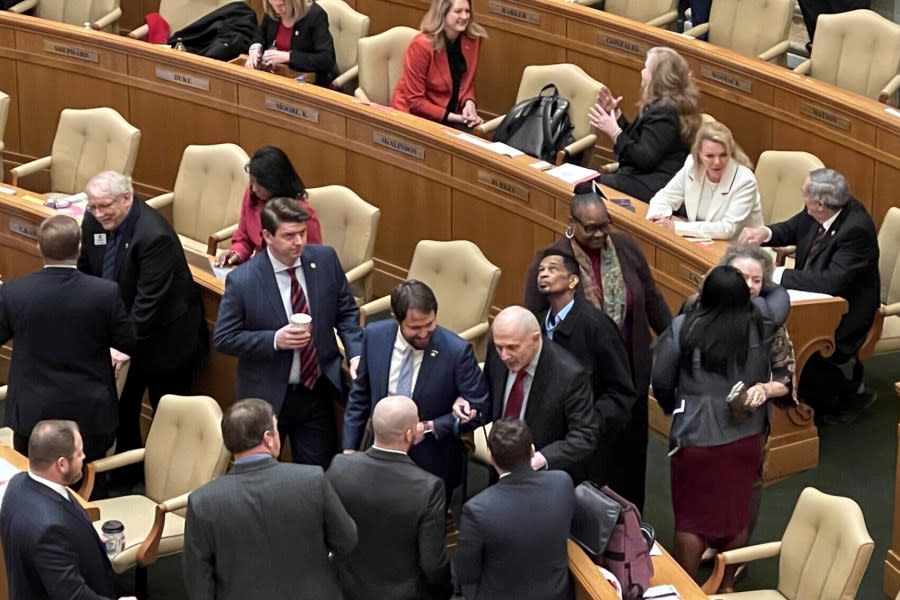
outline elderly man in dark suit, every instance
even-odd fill
[[[576,479],[583,479],[583,463],[596,447],[599,425],[594,407],[590,377],[574,357],[560,346],[542,338],[540,326],[532,313],[521,306],[512,306],[500,311],[492,325],[492,343],[488,349],[485,373],[491,392],[493,421],[504,417],[519,418],[527,423],[533,435],[536,452],[531,462],[534,469],[564,469]]]
[[[267,251],[260,252],[228,275],[213,338],[215,346],[222,353],[238,356],[238,397],[260,397],[271,403],[279,421],[281,436],[289,436],[294,462],[327,466],[337,449],[337,436],[333,403],[345,394],[341,368],[342,358],[335,340],[335,328],[342,341],[349,361],[351,375],[355,377],[362,339],[358,310],[335,250],[331,247],[306,244],[308,214],[294,198],[270,199],[260,214]],[[305,323],[295,322],[299,313]]]
[[[407,453],[422,437],[418,407],[409,397],[393,396],[383,399],[374,407],[372,418],[374,445],[364,452],[336,456],[327,473],[328,478],[358,528],[359,542],[352,554],[338,562],[339,576],[346,600],[369,600],[379,598],[395,600],[437,600],[451,597],[450,573],[446,549],[444,482],[413,463]]]
[[[841,296],[848,301],[849,309],[842,319],[835,333],[835,353],[827,358],[817,354],[810,359],[802,373],[799,392],[803,398],[817,402],[825,410],[841,409],[836,421],[849,422],[875,398],[870,394],[858,394],[862,381],[862,367],[855,362],[853,378],[848,382],[839,366],[852,363],[872,324],[880,302],[879,251],[875,226],[866,208],[850,196],[846,179],[837,171],[822,168],[811,171],[801,189],[806,209],[787,221],[767,227],[745,228],[740,236],[740,242],[773,246],[797,245],[794,269],[777,268],[772,279],[786,288]]]
[[[101,458],[114,441],[118,422],[117,394],[111,348],[126,354],[133,353],[135,342],[134,327],[115,283],[79,272],[76,267],[81,237],[80,225],[70,216],[58,215],[45,219],[38,231],[38,243],[44,264],[41,271],[10,282],[0,288],[0,344],[13,338],[15,345],[11,361],[6,408],[6,423],[14,430],[14,449],[27,456],[29,435],[37,422],[46,419],[69,419],[78,423],[88,461]]]
[[[499,475],[499,482],[474,497],[463,506],[457,550],[454,559],[455,573],[467,600],[493,600],[499,598],[522,600],[567,600],[573,597],[568,567],[567,542],[575,505],[573,484],[570,477],[563,471],[533,471],[531,465],[535,452],[529,427],[519,419],[505,418],[495,422],[487,441],[491,462]]]
[[[74,421],[46,420],[38,423],[29,436],[30,472],[16,474],[8,483],[0,512],[0,532],[9,588],[9,597],[13,600],[109,600],[116,597],[115,577],[103,544],[97,535],[88,516],[65,487],[80,480],[84,456],[82,439]]]
[[[83,272],[117,282],[120,294],[135,324],[137,343],[119,405],[118,450],[127,450],[142,446],[139,426],[141,400],[146,389],[154,409],[164,393],[188,394],[208,346],[208,338],[199,290],[194,283],[178,237],[168,222],[155,210],[134,197],[130,179],[112,170],[95,175],[86,185],[87,209],[82,224],[82,245],[77,267]]]
[[[345,452],[356,450],[361,443],[367,419],[380,399],[392,394],[408,396],[415,401],[426,435],[424,440],[409,451],[409,456],[416,464],[444,480],[448,496],[461,481],[466,453],[458,434],[471,431],[488,408],[488,389],[470,344],[451,331],[437,325],[437,301],[431,289],[421,281],[411,280],[398,283],[391,295],[391,306],[394,319],[375,322],[366,326],[358,376],[354,381],[344,419],[343,445]],[[458,423],[452,411],[455,405],[460,416]]]
[[[189,499],[186,518],[183,569],[186,588],[191,600],[245,600],[249,598],[290,598],[294,600],[341,600],[340,588],[329,558],[329,551],[339,558],[347,557],[357,542],[357,528],[319,466],[278,463],[281,446],[277,420],[270,404],[263,400],[252,398],[239,401],[227,410],[222,422],[223,441],[227,449],[234,454],[234,465],[230,472],[192,492]]]

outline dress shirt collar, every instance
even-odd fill
[[[295,262],[292,266],[285,265],[281,262],[272,254],[271,249],[267,247],[266,251],[274,272],[277,273],[281,272],[286,271],[293,268],[295,269],[302,266],[302,254]]]
[[[837,211],[834,215],[821,224],[826,233],[829,231],[840,214],[842,212],[843,208]]]
[[[243,456],[234,460],[234,465],[241,465],[250,464],[263,461],[272,458],[272,457],[269,453],[264,451],[260,451],[260,452]]]
[[[567,316],[572,309],[575,301],[574,296],[559,312],[553,320],[552,313],[552,307],[547,313],[545,320],[545,328],[548,337],[552,340],[553,338],[553,333],[556,328]]]
[[[47,264],[49,265],[44,265],[44,269],[56,268],[67,269],[77,269],[77,264]]]
[[[413,351],[415,357],[417,352],[420,355],[424,354],[424,349],[421,350],[414,347],[408,342],[401,332],[399,324],[396,333],[394,346],[404,357],[409,350]]]
[[[46,486],[60,495],[66,500],[71,502],[71,499],[65,486],[37,475],[30,471],[29,470],[28,475],[33,480]]]
[[[408,456],[409,455],[405,452],[397,450],[384,448],[374,444],[371,447],[381,452],[397,454],[404,456]]]

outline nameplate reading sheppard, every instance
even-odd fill
[[[44,48],[45,52],[53,53],[67,57],[90,62],[99,63],[99,55],[97,52],[63,44],[54,41],[44,40]]]
[[[407,155],[420,160],[425,160],[425,150],[422,146],[416,145],[398,138],[390,137],[378,132],[373,132],[373,141],[377,144],[384,146],[390,149]]]
[[[160,67],[156,67],[155,72],[157,78],[174,83],[199,89],[209,92],[210,86],[209,80],[182,73],[176,72],[166,69]]]
[[[315,123],[319,123],[319,112],[304,108],[300,106],[284,102],[271,97],[266,97],[265,102],[266,108],[286,115]]]

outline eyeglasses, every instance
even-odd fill
[[[602,232],[604,233],[608,232],[611,224],[610,221],[590,225],[586,224],[574,215],[570,215],[573,221],[575,221],[588,235],[592,235],[598,232]]]
[[[86,207],[87,212],[93,214],[105,212],[113,207],[125,194],[120,195],[115,197],[110,201],[106,203],[102,204],[88,204]]]

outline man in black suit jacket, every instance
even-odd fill
[[[30,472],[16,474],[8,483],[0,512],[0,532],[7,575],[9,598],[13,600],[108,600],[116,596],[115,576],[103,545],[86,513],[65,488],[80,479],[84,457],[81,437],[74,421],[49,420],[38,423],[31,433],[29,445]]]
[[[14,449],[27,456],[29,435],[37,422],[46,419],[69,419],[77,423],[83,437],[84,451],[89,461],[101,458],[115,439],[118,415],[114,368],[110,353],[111,347],[125,354],[132,354],[135,342],[134,327],[121,299],[115,283],[81,273],[76,268],[81,236],[79,224],[70,216],[58,215],[44,220],[38,231],[38,243],[44,263],[42,271],[9,282],[0,288],[0,344],[14,340],[5,413],[7,425],[14,430]]]
[[[492,343],[488,349],[485,372],[491,394],[493,420],[508,417],[523,419],[531,430],[537,451],[532,460],[533,469],[564,469],[575,478],[582,478],[583,462],[595,449],[599,432],[589,375],[567,351],[551,342],[543,340],[537,319],[531,312],[521,306],[511,306],[501,311],[492,324]]]
[[[189,394],[201,360],[207,351],[208,339],[199,290],[194,283],[177,235],[167,221],[154,209],[135,199],[129,177],[108,170],[97,175],[86,185],[88,202],[82,225],[82,245],[77,267],[83,272],[118,282],[120,294],[135,324],[137,343],[119,405],[119,431],[116,448],[124,450],[142,447],[139,424],[141,399],[146,389],[154,409],[164,393]]]
[[[341,591],[329,557],[330,551],[339,559],[346,557],[357,543],[357,528],[319,466],[278,463],[281,447],[277,420],[269,403],[260,399],[252,398],[239,401],[227,410],[222,422],[223,441],[227,449],[234,454],[234,465],[230,472],[192,492],[188,501],[183,556],[183,573],[189,597],[193,600],[245,600],[251,598],[290,598],[294,600],[341,600]]]
[[[407,455],[408,450],[422,437],[417,406],[409,397],[390,396],[377,403],[372,414],[374,445],[364,452],[336,456],[327,473],[328,478],[358,528],[359,542],[354,552],[338,563],[339,578],[346,600],[369,600],[379,598],[395,600],[437,600],[451,597],[450,574],[446,550],[445,495],[442,480],[417,466]]]
[[[767,227],[747,228],[740,235],[740,242],[776,246],[796,245],[796,260],[794,269],[777,268],[773,279],[785,288],[828,294],[845,298],[850,306],[835,332],[835,353],[827,359],[818,354],[810,359],[801,376],[801,396],[808,400],[823,402],[826,410],[836,393],[841,405],[847,407],[862,380],[861,367],[856,368],[853,381],[847,382],[838,366],[852,360],[864,341],[880,303],[879,251],[875,226],[866,208],[850,196],[846,178],[836,171],[822,168],[811,171],[801,189],[806,209],[787,221]]]
[[[474,497],[463,506],[458,543],[454,561],[456,575],[467,600],[493,600],[499,598],[522,600],[569,600],[573,594],[568,567],[567,544],[575,502],[572,479],[563,471],[533,471],[530,463],[533,459],[534,447],[528,426],[519,419],[503,419],[495,422],[488,439],[491,462],[499,474],[500,481]]]

